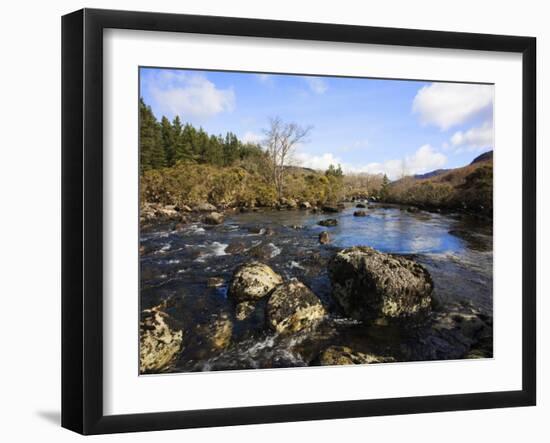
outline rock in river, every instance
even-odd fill
[[[359,211],[354,211],[353,216],[358,217],[366,217],[368,215],[366,211],[362,210],[357,210]]]
[[[227,313],[219,313],[211,316],[210,321],[197,325],[197,333],[201,340],[205,344],[212,350],[220,350],[225,348],[230,344],[233,328],[233,324]]]
[[[250,262],[239,267],[234,274],[229,290],[229,296],[237,303],[236,312],[239,321],[245,318],[252,312],[255,302],[256,302],[270,293],[276,287],[283,283],[282,277],[265,264],[258,262]]]
[[[326,231],[324,231],[319,234],[319,243],[324,244],[328,244],[330,241],[330,237],[328,232]]]
[[[321,353],[318,360],[320,365],[325,366],[343,365],[362,364],[382,363],[395,361],[394,357],[388,357],[380,356],[368,353],[357,352],[346,346],[330,346]]]
[[[279,286],[274,290],[269,299],[267,305],[266,316],[268,324],[271,328],[279,333],[293,333],[314,326],[326,315],[326,311],[317,296],[308,288],[302,283],[295,279],[293,279],[288,282]]]
[[[325,205],[321,208],[323,212],[330,213],[335,213],[340,212],[340,208],[336,205]]]
[[[220,277],[209,277],[207,281],[207,287],[212,288],[220,287],[224,285],[225,283],[224,279]]]
[[[318,225],[329,227],[337,226],[338,224],[338,220],[336,219],[326,219],[318,222]]]
[[[367,206],[363,203],[358,203],[356,206],[356,208],[366,208]]]
[[[333,296],[346,314],[356,319],[371,320],[381,317],[397,318],[410,316],[426,310],[430,307],[433,288],[433,283],[430,275],[422,266],[415,262],[403,257],[382,253],[370,247],[357,246],[342,250],[333,257],[328,267],[333,289]]]
[[[221,213],[215,212],[211,212],[211,213],[205,216],[203,220],[204,223],[213,225],[217,225],[223,223],[224,219],[223,215]]]
[[[217,209],[215,206],[209,203],[200,203],[194,207],[194,210],[200,212],[209,212],[216,211]]]
[[[160,305],[143,311],[141,315],[140,328],[140,373],[160,372],[165,371],[174,364],[182,349],[182,345],[183,331],[174,329],[170,325],[170,316],[161,310]]]
[[[225,248],[224,252],[228,254],[239,254],[247,250],[248,248],[247,244],[242,241],[238,240],[233,240],[235,241],[230,242],[226,248]]]

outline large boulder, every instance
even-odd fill
[[[357,352],[346,346],[330,346],[321,353],[318,359],[320,365],[325,366],[343,365],[362,364],[384,363],[389,362],[393,362],[396,360],[392,357],[380,356],[368,353]]]
[[[183,332],[172,327],[170,316],[162,311],[161,305],[150,309],[145,310],[141,313],[140,330],[140,373],[152,373],[163,372],[171,368],[177,359],[182,349]]]
[[[433,290],[433,284],[430,274],[419,264],[406,258],[383,253],[369,247],[358,246],[345,249],[336,254],[330,262],[328,269],[332,284],[334,298],[346,314],[353,318],[364,320],[371,320],[383,317],[391,318],[408,317],[427,310],[431,305],[431,297]]]
[[[277,287],[271,295],[267,303],[266,314],[268,325],[277,332],[283,334],[296,332],[314,326],[326,315],[326,311],[317,296],[308,288],[302,283],[295,279],[293,279],[288,282]]]
[[[240,266],[235,272],[229,290],[229,295],[236,304],[236,315],[239,320],[243,320],[251,314],[257,301],[271,293],[275,288],[283,283],[283,278],[267,265],[259,262],[251,262]]]

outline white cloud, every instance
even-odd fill
[[[328,86],[326,82],[326,81],[321,78],[317,77],[304,77],[304,79],[308,85],[311,91],[317,94],[323,94],[328,90]]]
[[[458,151],[474,151],[481,150],[493,147],[493,128],[490,122],[485,122],[482,126],[472,128],[464,132],[462,131],[458,131],[454,133],[450,140],[450,147],[451,147]]]
[[[429,145],[423,145],[412,155],[403,157],[402,159],[393,159],[382,162],[375,162],[364,164],[351,164],[343,162],[341,158],[335,156],[331,153],[325,153],[321,155],[313,155],[302,152],[295,153],[295,163],[301,166],[321,170],[327,169],[330,164],[336,165],[340,164],[345,172],[352,173],[368,172],[374,174],[387,174],[390,179],[395,179],[399,178],[404,174],[409,175],[420,174],[441,168],[447,163],[447,157],[443,154],[438,152]]]
[[[420,119],[423,124],[432,124],[438,126],[441,130],[445,130],[456,125],[463,123],[485,110],[489,109],[493,102],[493,87],[489,85],[457,84],[450,83],[432,83],[431,85],[425,86],[419,90],[414,99],[412,109],[414,113],[419,115]]]
[[[263,134],[258,134],[251,131],[248,131],[244,133],[244,134],[241,138],[241,140],[245,143],[261,143],[264,138]]]
[[[151,94],[161,112],[170,115],[180,115],[184,120],[187,116],[200,117],[209,117],[225,111],[229,111],[233,110],[235,102],[235,95],[233,89],[220,89],[205,77],[197,74],[177,73],[166,71],[160,75],[162,75],[161,81],[157,81],[155,85],[151,87]]]
[[[334,165],[341,164],[342,162],[339,158],[335,157],[332,153],[325,153],[321,155],[313,155],[306,153],[298,152],[293,155],[294,163],[297,165],[317,170],[326,170],[331,164]]]

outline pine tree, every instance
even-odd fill
[[[390,181],[386,174],[384,174],[382,181],[381,187],[379,192],[379,196],[381,200],[385,201],[388,197],[388,193],[389,189]]]
[[[165,155],[165,162],[166,166],[173,166],[175,163],[175,145],[177,136],[175,128],[165,116],[163,116],[160,123],[161,131],[162,143]]]
[[[224,164],[223,151],[222,145],[219,143],[219,139],[213,135],[209,137],[204,149],[203,156],[204,162],[215,165],[221,166]]]
[[[183,161],[196,160],[200,157],[195,153],[193,146],[194,140],[196,136],[196,131],[194,127],[187,123],[180,131],[180,135],[176,141],[175,154],[175,161]],[[182,124],[177,116],[173,123],[175,127]]]
[[[223,143],[223,149],[224,165],[231,165],[239,158],[240,154],[240,146],[241,144],[235,134],[228,132]]]
[[[165,161],[162,146],[161,134],[159,126],[155,117],[150,107],[146,105],[140,97],[139,108],[139,138],[140,160],[140,172],[142,173],[148,170],[164,166]]]

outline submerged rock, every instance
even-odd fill
[[[318,222],[318,225],[329,227],[337,226],[338,224],[338,220],[336,219],[326,219]]]
[[[228,254],[239,254],[247,250],[248,248],[247,244],[242,241],[238,240],[235,240],[228,244],[229,245],[225,248],[224,252]]]
[[[396,361],[393,357],[380,356],[368,353],[357,352],[346,346],[331,346],[322,352],[318,359],[320,365],[325,366],[343,365],[362,364],[384,363]]]
[[[358,203],[356,206],[356,208],[366,208],[367,206],[363,203]]]
[[[324,231],[319,234],[319,243],[322,244],[328,244],[330,241],[330,237],[328,232],[326,231]]]
[[[358,210],[353,213],[353,216],[358,217],[366,217],[368,215],[366,211],[362,210]]]
[[[410,316],[425,311],[430,308],[433,283],[430,275],[421,265],[409,259],[379,252],[372,248],[358,246],[345,249],[336,254],[330,262],[328,269],[332,284],[334,298],[346,314],[354,318],[364,320],[371,320],[381,317],[397,318]]]
[[[229,290],[229,296],[238,303],[248,301],[256,301],[269,294],[274,288],[283,283],[282,277],[271,269],[268,265],[258,262],[250,262],[239,267],[235,272]]]
[[[477,310],[469,306],[454,303],[442,306],[440,311],[434,312],[427,323],[421,328],[416,328],[412,336],[401,344],[401,348],[404,353],[404,359],[411,360],[432,360],[474,358],[493,358],[493,333],[492,318],[481,313]]]
[[[235,315],[236,319],[241,321],[246,319],[251,315],[254,310],[256,306],[256,303],[251,301],[243,301],[245,302],[238,303],[235,308]]]
[[[340,208],[336,205],[327,205],[329,204],[322,206],[321,209],[323,212],[330,213],[335,213],[340,212]]]
[[[226,348],[229,344],[231,340],[233,328],[233,324],[226,312],[212,315],[209,321],[201,324],[197,326],[197,334],[204,345],[211,350],[220,350]]]
[[[268,301],[266,311],[266,316],[268,324],[271,328],[279,333],[293,333],[314,326],[326,315],[326,311],[318,298],[311,290],[298,280],[293,279],[288,282],[277,287],[271,295]]]
[[[280,254],[281,250],[276,246],[273,243],[263,242],[251,248],[248,252],[250,256],[257,260],[262,261],[267,261],[276,256]]]
[[[219,277],[209,277],[207,281],[207,287],[211,288],[223,286],[225,282],[223,278]]]
[[[223,223],[224,219],[223,214],[216,212],[211,212],[211,213],[207,215],[203,218],[203,222],[207,224],[216,225]]]
[[[162,372],[171,368],[177,359],[182,349],[183,331],[170,327],[170,316],[161,310],[161,305],[145,310],[141,313],[140,330],[140,373],[147,373]]]

